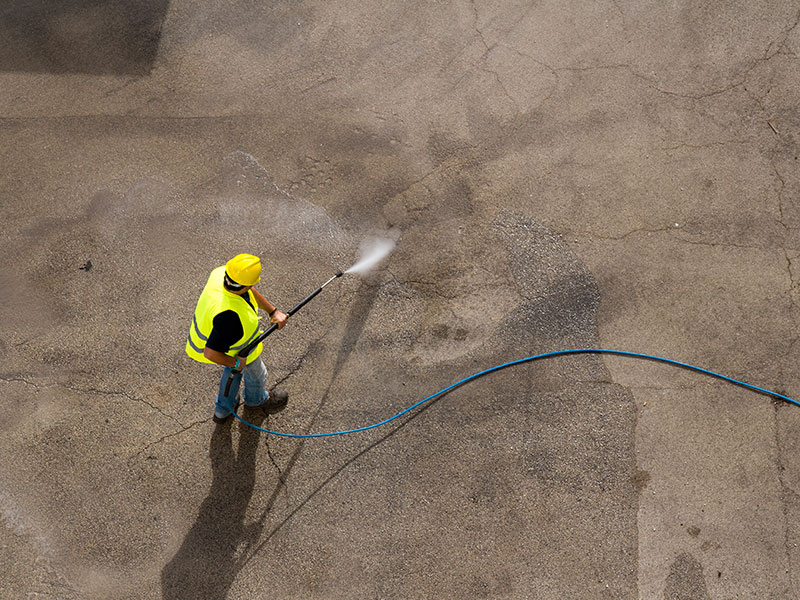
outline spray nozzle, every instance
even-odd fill
[[[343,276],[344,273],[341,271],[340,271],[335,274],[335,278],[336,276],[337,278]]]

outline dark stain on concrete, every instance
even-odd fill
[[[651,476],[649,472],[645,470],[637,470],[631,478],[631,482],[634,487],[639,491],[644,490],[650,482]]]
[[[8,71],[142,76],[149,73],[156,56],[161,35],[161,28],[171,0],[31,0],[26,2],[9,2],[0,12],[0,71]]]
[[[671,566],[670,573],[667,578],[664,593],[664,600],[708,600],[709,596],[706,588],[702,566],[696,558],[688,553],[683,553],[677,557]]]

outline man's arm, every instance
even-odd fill
[[[276,307],[270,302],[258,291],[254,288],[250,288],[256,299],[257,303],[260,308],[268,313],[271,313],[276,310]]]
[[[204,349],[204,356],[208,359],[215,363],[223,366],[235,368],[236,362],[236,358],[227,354],[232,344],[242,336],[244,332],[238,315],[233,310],[226,310],[216,315],[213,320],[213,325]],[[244,365],[240,362],[240,367]]]
[[[212,349],[206,346],[203,353],[206,358],[217,364],[233,368],[235,367],[237,358],[233,357],[221,352]],[[242,362],[240,358],[240,364]]]
[[[259,292],[255,289],[251,288],[258,305],[260,308],[270,314],[270,323],[274,323],[278,325],[278,329],[281,329],[285,324],[287,319],[287,315],[280,311]]]

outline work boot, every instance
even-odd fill
[[[233,416],[233,413],[237,411],[240,403],[238,401],[234,407],[234,411],[230,413],[226,416],[222,417],[217,416],[216,411],[211,419],[217,424],[223,424],[230,420]]]
[[[278,411],[284,408],[288,402],[288,392],[284,390],[280,389],[279,390],[269,391],[269,396],[267,401],[264,405],[265,409],[269,411]]]

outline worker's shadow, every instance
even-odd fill
[[[210,451],[213,474],[211,489],[208,496],[200,506],[198,517],[174,557],[161,571],[162,599],[167,600],[202,598],[209,600],[221,600],[225,598],[232,583],[246,560],[247,549],[257,541],[264,527],[264,520],[245,526],[245,515],[253,493],[255,480],[255,462],[260,432],[241,423],[216,426],[211,438]],[[266,416],[261,410],[249,410],[242,417],[259,427]],[[238,452],[234,454],[231,426],[239,428]]]
[[[255,458],[260,432],[239,422],[240,439],[238,456],[234,456],[229,428],[218,427],[212,436],[211,449],[213,476],[211,491],[201,506],[198,519],[185,538],[178,552],[162,571],[162,591],[164,600],[199,598],[206,600],[223,600],[236,577],[245,565],[269,544],[273,536],[285,525],[318,493],[351,464],[379,444],[386,440],[430,406],[426,406],[381,438],[349,459],[271,530],[264,540],[259,540],[278,495],[304,448],[305,438],[301,440],[282,471],[281,476],[259,519],[246,528],[244,524],[245,514],[253,492],[255,477]],[[376,285],[368,285],[352,309],[327,390],[323,394],[316,411],[311,417],[310,424],[315,423],[327,400],[328,394],[361,335],[369,312],[380,288]],[[259,427],[267,415],[260,411],[247,411],[242,418]]]

